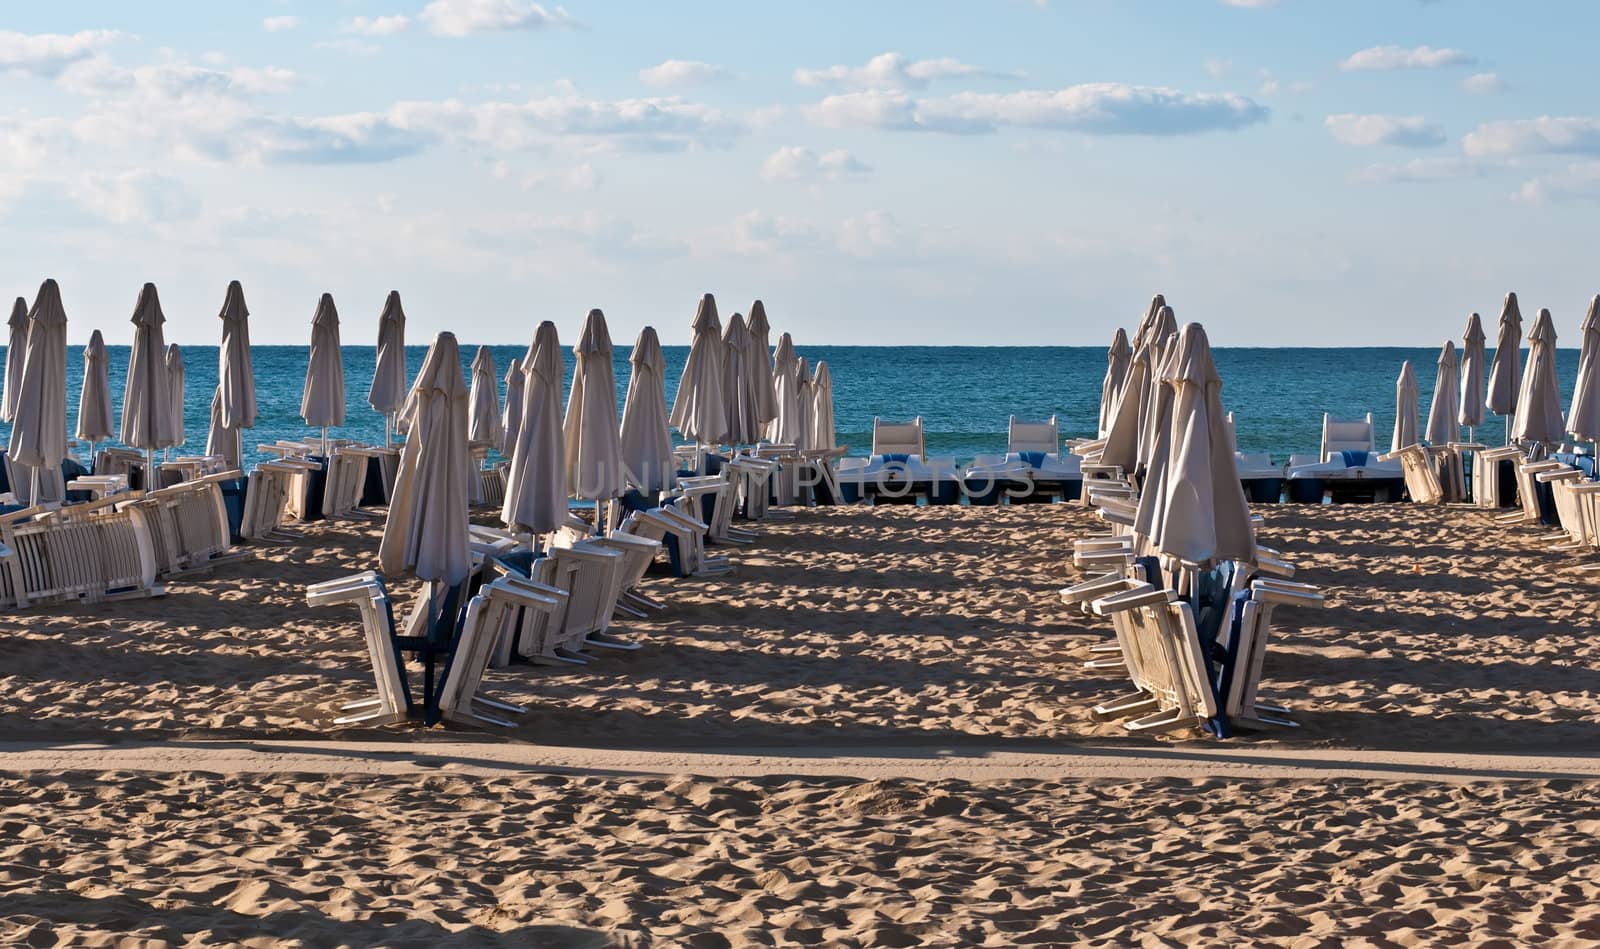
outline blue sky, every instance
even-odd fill
[[[602,306],[619,341],[654,323],[667,343],[685,342],[698,294],[710,289],[728,314],[764,297],[774,324],[808,343],[1102,344],[1158,290],[1220,345],[1440,344],[1478,309],[1491,329],[1504,291],[1518,290],[1527,317],[1546,305],[1569,340],[1599,283],[1593,221],[1600,184],[1600,115],[1589,47],[1600,10],[1586,1],[1513,4],[1480,0],[994,0],[988,2],[574,3],[561,7],[518,0],[257,0],[220,4],[80,2],[7,6],[0,39],[0,286],[29,297],[45,275],[61,281],[74,342],[100,327],[116,343],[144,280],[160,286],[173,340],[211,344],[226,281],[244,281],[259,343],[304,343],[318,294],[334,293],[351,343],[370,341],[387,289],[403,291],[414,343],[448,327],[466,342],[526,342],[542,318],[574,337],[588,308]]]

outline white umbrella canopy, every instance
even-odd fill
[[[518,436],[523,407],[525,372],[524,367],[531,357],[531,353],[527,353],[521,358],[513,358],[504,377],[506,391],[502,420],[503,434],[501,452],[509,457]]]
[[[175,342],[167,346],[165,360],[168,379],[168,394],[170,409],[173,419],[173,446],[181,446],[186,442],[185,409],[185,394],[186,372],[180,348]]]
[[[36,490],[44,473],[57,471],[67,452],[66,401],[66,319],[58,285],[52,278],[42,283],[29,314],[29,326],[9,445],[10,461],[28,468]],[[37,499],[38,492],[34,489],[29,498]]]
[[[588,315],[574,351],[575,367],[563,427],[569,486],[575,497],[598,500],[619,497],[626,489],[622,466],[622,455],[613,364],[613,346],[603,312],[593,308]]]
[[[690,350],[683,369],[669,420],[684,437],[702,445],[720,444],[727,434],[727,419],[723,399],[723,358],[722,331],[714,297],[708,293],[702,297],[693,324],[693,333]]]
[[[471,462],[467,444],[468,393],[462,376],[458,343],[453,333],[440,332],[429,350],[417,379],[402,408],[410,435],[402,449],[379,552],[380,568],[387,574],[411,573],[421,580],[453,585],[467,578],[471,564],[468,536],[468,480]]]
[[[1487,389],[1486,406],[1493,413],[1507,418],[1507,432],[1509,440],[1512,423],[1511,417],[1516,413],[1521,386],[1520,351],[1522,332],[1522,319],[1516,294],[1512,292],[1506,295],[1499,323],[1495,357],[1491,366]]]
[[[1162,378],[1167,361],[1176,349],[1178,328],[1173,311],[1169,306],[1163,306],[1158,312],[1146,337],[1146,343],[1151,352],[1150,373],[1145,403],[1145,413],[1140,422],[1137,463],[1138,468],[1147,470],[1154,451],[1154,441],[1159,424],[1155,417],[1156,405],[1156,390],[1164,384]]]
[[[398,412],[407,396],[405,344],[405,316],[399,292],[393,289],[388,293],[380,319],[374,375],[369,388],[368,401],[372,408],[386,417],[386,443],[390,436],[389,427],[393,415]]]
[[[187,435],[184,429],[184,355],[176,342],[167,342],[166,347],[166,397],[173,413],[173,445],[178,446],[187,441]]]
[[[222,457],[227,468],[236,469],[241,468],[242,460],[239,453],[241,449],[238,430],[226,427],[224,420],[224,388],[220,383],[215,390],[211,402],[205,453]]]
[[[1580,330],[1582,334],[1579,369],[1570,408],[1567,417],[1567,428],[1575,437],[1593,442],[1600,441],[1600,294],[1591,300]]]
[[[8,323],[9,334],[5,368],[3,395],[0,399],[0,419],[9,422],[14,418],[17,394],[20,388],[29,326],[28,304],[24,297],[18,297],[15,301]]]
[[[775,444],[798,444],[802,432],[801,419],[803,408],[800,399],[798,371],[798,361],[790,334],[786,332],[781,335],[773,356],[772,374],[774,379],[774,392],[777,414],[768,429],[768,439]]]
[[[1472,313],[1464,333],[1459,372],[1460,386],[1458,423],[1470,430],[1482,424],[1485,416],[1485,344],[1486,338],[1478,313]]]
[[[642,492],[656,492],[672,487],[676,482],[676,462],[673,454],[664,391],[665,361],[656,330],[647,326],[640,333],[630,355],[631,372],[620,424],[620,452],[629,483]]]
[[[770,326],[763,302],[758,299],[753,302],[746,323],[751,342],[751,358],[748,363],[751,373],[751,385],[755,396],[758,430],[762,430],[776,417],[777,409],[774,392],[774,382],[770,357]]]
[[[754,374],[749,364],[756,356],[743,316],[736,312],[729,321],[723,339],[723,398],[727,419],[725,441],[737,445],[752,444],[761,439],[762,431],[758,423],[756,397],[752,384]]]
[[[75,437],[93,444],[108,441],[114,437],[113,409],[109,378],[109,359],[101,332],[95,329],[83,353],[84,373],[78,409]]]
[[[1458,361],[1453,341],[1447,341],[1441,351],[1437,365],[1436,381],[1426,429],[1426,439],[1431,445],[1441,446],[1457,441],[1459,433],[1457,418],[1459,412]]]
[[[1116,331],[1111,345],[1108,351],[1108,367],[1103,381],[1098,430],[1100,437],[1104,437],[1108,430],[1111,418],[1115,412],[1118,399],[1127,376],[1132,352],[1126,333],[1119,327]]]
[[[470,403],[468,437],[471,442],[492,445],[498,450],[504,446],[504,431],[499,402],[497,372],[492,353],[487,346],[480,346],[476,352],[471,367]]]
[[[511,461],[501,519],[511,530],[539,535],[555,531],[566,521],[568,496],[561,411],[561,390],[564,366],[555,324],[546,320],[538,328],[524,364],[523,407],[515,443],[511,447]]]
[[[1566,429],[1559,401],[1559,386],[1556,362],[1556,334],[1550,310],[1541,308],[1529,333],[1530,351],[1517,400],[1517,410],[1512,427],[1512,437],[1520,442],[1553,444],[1562,441]]]
[[[803,356],[796,359],[796,374],[798,398],[799,434],[795,443],[797,447],[803,449],[810,445],[812,438],[811,424],[812,420],[811,409],[813,400],[814,384],[809,364]]]
[[[813,377],[811,418],[809,429],[812,450],[831,450],[837,447],[837,439],[834,412],[833,391],[830,368],[825,360],[818,361]]]
[[[1396,383],[1396,416],[1390,450],[1396,451],[1417,443],[1419,430],[1419,385],[1412,362],[1405,360]]]
[[[326,429],[343,426],[345,419],[346,397],[340,338],[339,317],[331,294],[323,293],[313,316],[310,351],[300,413],[308,426],[323,429],[324,449],[326,453]]]
[[[218,415],[208,436],[207,454],[222,455],[234,469],[242,464],[241,431],[256,426],[257,404],[253,372],[253,358],[249,335],[248,310],[240,282],[230,281],[219,316],[223,324],[222,340],[219,349],[219,394],[216,409]]]
[[[1157,552],[1205,566],[1223,560],[1253,560],[1256,551],[1248,506],[1239,479],[1227,418],[1220,397],[1222,383],[1216,370],[1207,336],[1201,324],[1186,324],[1170,349],[1153,402],[1156,429],[1146,483],[1136,514],[1135,529],[1149,538]]]
[[[146,283],[140,293],[132,319],[135,329],[125,387],[121,428],[122,441],[129,446],[149,453],[176,444],[176,426],[172,414],[171,394],[168,379],[164,333],[165,319],[154,284]]]

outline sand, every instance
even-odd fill
[[[1600,748],[1596,580],[1524,528],[1505,528],[1478,511],[1413,507],[1265,508],[1264,536],[1327,593],[1326,610],[1282,610],[1262,692],[1293,706],[1303,727],[1226,744],[1187,736],[1129,739],[1087,709],[1122,688],[1115,675],[1081,667],[1106,627],[1063,610],[1054,591],[1078,578],[1062,553],[1093,521],[1081,507],[817,509],[765,527],[732,578],[650,581],[669,611],[622,627],[646,648],[573,670],[492,670],[484,691],[531,708],[509,732],[337,729],[329,723],[340,701],[370,690],[354,609],[308,609],[303,586],[372,566],[378,525],[320,524],[251,561],[170,585],[166,598],[77,608],[47,607],[1,619],[0,741],[0,818],[0,940],[87,943],[128,931],[171,942],[226,943],[261,934],[328,944],[583,944],[782,943],[935,944],[1280,942],[1311,945],[1345,932],[1396,945],[1468,935],[1512,944],[1597,938],[1594,784],[1588,756]],[[241,758],[275,748],[361,760],[360,742],[386,741],[383,773]],[[452,774],[429,751],[508,741],[538,754]],[[1267,757],[1278,771],[1238,772],[1232,748]],[[238,759],[184,759],[182,749],[230,749]],[[1423,767],[1428,754],[1480,764]],[[664,776],[677,766],[715,776]]]

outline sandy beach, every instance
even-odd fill
[[[645,647],[580,668],[491,670],[485,691],[531,708],[509,732],[337,729],[329,723],[340,702],[369,688],[355,611],[305,607],[304,585],[370,567],[380,523],[315,523],[296,541],[171,587],[162,599],[22,613],[0,621],[9,647],[0,696],[0,824],[0,938],[37,944],[112,942],[123,931],[176,944],[232,943],[265,933],[310,944],[644,944],[1180,944],[1225,939],[1315,945],[1341,931],[1387,945],[1466,936],[1508,944],[1600,938],[1594,905],[1593,781],[1572,779],[1561,760],[1593,751],[1600,726],[1592,578],[1523,528],[1505,528],[1478,511],[1415,506],[1267,507],[1262,535],[1328,595],[1325,610],[1282,610],[1263,690],[1293,707],[1303,727],[1225,743],[1186,737],[1131,740],[1087,710],[1121,683],[1081,665],[1107,627],[1066,612],[1054,592],[1078,577],[1062,552],[1095,522],[1082,507],[813,509],[763,527],[731,578],[649,581],[668,611],[618,627]],[[442,743],[537,743],[544,763],[474,772],[423,760],[394,773],[121,762],[97,766],[92,749],[41,769],[24,752],[77,745],[241,747],[324,739],[413,743],[419,758]],[[575,763],[598,751],[754,754],[924,760],[914,769],[728,767],[704,778],[654,773],[671,762],[558,769],[565,748]],[[1381,779],[1385,762],[1444,752],[1511,755],[1524,766]],[[1078,773],[1048,757],[1078,748],[1106,755],[1167,748],[1203,763]],[[1285,771],[1228,777],[1203,762],[1232,748],[1274,755]],[[1010,774],[960,771],[960,761],[1007,755],[1040,757]],[[1308,752],[1362,757],[1360,778],[1292,759]]]

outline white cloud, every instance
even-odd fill
[[[851,256],[867,258],[890,254],[901,248],[905,242],[905,235],[891,214],[882,210],[870,210],[856,217],[847,219],[840,223],[836,237],[839,250]]]
[[[1093,82],[1054,91],[1025,91],[1003,94],[962,93],[943,98],[915,100],[903,92],[871,91],[830,96],[805,111],[813,123],[828,127],[866,127],[897,130],[918,130],[973,134],[995,132],[1002,126],[1075,131],[1091,134],[1177,135],[1243,127],[1268,120],[1269,110],[1247,98],[1228,94],[1188,93],[1167,88]]]
[[[1485,170],[1482,165],[1459,158],[1420,158],[1400,163],[1375,163],[1353,172],[1350,176],[1351,182],[1369,184],[1440,182],[1482,176]]]
[[[525,190],[542,189],[553,189],[568,193],[585,193],[595,191],[602,182],[602,175],[594,165],[586,162],[569,168],[540,169],[521,176],[520,185]],[[495,168],[497,177],[508,177],[511,169],[503,162]]]
[[[385,36],[392,35],[405,31],[411,23],[410,17],[403,15],[369,16],[355,16],[343,24],[346,32],[369,36]]]
[[[314,47],[321,49],[326,49],[366,57],[375,56],[382,52],[382,47],[372,42],[351,37],[342,37],[315,42]]]
[[[267,32],[282,32],[294,29],[300,22],[298,16],[288,15],[266,17],[261,22],[262,28]]]
[[[670,59],[655,66],[640,70],[639,77],[645,83],[654,86],[677,86],[698,84],[722,80],[729,76],[728,71],[722,67],[702,62]]]
[[[10,31],[0,31],[0,73],[11,73],[53,79],[69,66],[88,58],[100,50],[124,38],[125,34],[108,30],[93,30],[69,34],[27,34]]]
[[[1551,199],[1573,199],[1600,200],[1600,161],[1589,161],[1570,165],[1559,171],[1531,179],[1524,183],[1515,195],[1518,199],[1532,203],[1543,203]]]
[[[1351,55],[1340,63],[1341,71],[1390,71],[1410,69],[1429,69],[1456,66],[1466,66],[1476,63],[1476,58],[1459,49],[1422,46],[1407,48],[1391,45],[1383,45],[1361,50]]]
[[[1237,8],[1261,9],[1276,6],[1279,0],[1220,0],[1224,5]]]
[[[175,61],[137,67],[130,69],[121,67],[100,56],[76,64],[64,71],[61,77],[62,87],[81,95],[103,97],[120,94],[131,95],[146,99],[189,99],[205,96],[242,96],[279,93],[292,89],[298,82],[297,74],[291,70],[274,66],[221,69]]]
[[[510,30],[532,30],[576,27],[577,23],[563,7],[548,8],[526,0],[430,0],[418,16],[435,34],[458,37],[475,33]]]
[[[819,154],[809,148],[801,146],[787,146],[779,149],[767,157],[762,166],[762,178],[774,181],[796,181],[835,180],[868,173],[871,169],[848,151],[841,149]]]
[[[954,78],[1016,78],[1019,74],[993,71],[948,57],[912,61],[899,52],[885,52],[874,57],[861,67],[836,65],[823,69],[796,69],[793,80],[802,85],[811,86],[839,84],[866,89],[894,89],[923,88],[935,80]]]
[[[1463,90],[1473,95],[1495,95],[1505,90],[1505,83],[1498,74],[1491,72],[1477,73],[1463,80],[1459,85]]]
[[[199,202],[190,194],[181,181],[146,170],[136,170],[113,175],[91,174],[83,176],[72,189],[72,196],[85,208],[115,223],[141,223],[156,224],[193,218],[199,210]]]
[[[1365,146],[1385,145],[1407,147],[1430,147],[1443,144],[1446,140],[1443,129],[1419,116],[1364,115],[1346,113],[1326,116],[1325,125],[1335,139],[1346,145]]]
[[[1481,124],[1462,139],[1466,154],[1478,156],[1504,156],[1524,154],[1567,154],[1600,155],[1600,119],[1589,117],[1561,117],[1544,116],[1531,119],[1500,121]]]
[[[1211,77],[1217,79],[1226,79],[1233,73],[1234,65],[1232,61],[1227,59],[1213,58],[1205,60],[1203,67],[1206,73]]]

